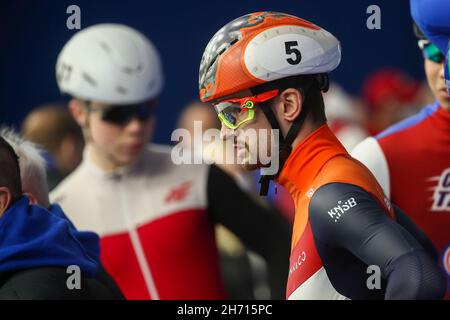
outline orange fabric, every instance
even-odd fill
[[[284,186],[292,196],[295,204],[295,214],[291,247],[293,249],[302,235],[308,223],[308,210],[310,201],[315,191],[324,185],[337,182],[353,184],[360,187],[370,193],[380,204],[385,210],[390,217],[394,217],[393,211],[381,187],[368,169],[358,161],[350,156],[326,124],[325,124],[312,133],[294,149],[285,164],[277,180],[277,182]]]

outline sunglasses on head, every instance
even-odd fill
[[[213,105],[215,109],[222,124],[226,126],[227,128],[235,130],[237,129],[245,123],[250,121],[254,119],[255,112],[254,107],[257,103],[264,102],[274,98],[279,94],[279,89],[275,89],[257,95],[240,98],[236,98],[232,99],[224,100],[214,104]]]
[[[137,104],[127,105],[115,105],[99,108],[93,108],[89,102],[86,105],[90,111],[98,112],[101,113],[101,119],[106,122],[116,125],[120,126],[124,126],[134,119],[138,119],[139,121],[143,122],[147,120],[155,114],[156,106],[156,102],[154,100],[146,102]]]
[[[424,58],[440,64],[441,63],[445,60],[445,55],[432,43],[426,40],[424,41],[419,41],[419,46],[422,51]]]

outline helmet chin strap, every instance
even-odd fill
[[[260,196],[266,196],[268,193],[270,181],[275,179],[280,172],[284,165],[292,150],[292,144],[299,132],[308,114],[309,109],[307,108],[307,104],[303,104],[302,109],[300,114],[294,121],[288,131],[286,137],[283,137],[279,124],[278,120],[277,120],[273,111],[269,105],[263,105],[262,109],[272,128],[272,129],[279,130],[278,140],[279,152],[279,167],[277,173],[273,175],[262,175],[259,181],[261,186],[260,191]]]
[[[292,151],[292,143],[298,135],[312,107],[312,104],[316,102],[314,97],[313,99],[309,93],[312,87],[316,87],[322,92],[328,91],[329,85],[328,75],[326,73],[310,75],[306,78],[312,80],[305,86],[305,76],[295,76],[281,79],[272,83],[267,83],[250,89],[253,94],[257,94],[265,91],[278,85],[280,92],[288,88],[295,88],[299,85],[304,84],[302,92],[303,101],[302,104],[302,109],[299,116],[294,120],[285,137],[282,134],[279,123],[273,111],[270,106],[271,101],[261,102],[261,109],[264,113],[272,128],[273,129],[279,129],[278,141],[279,153],[279,167],[276,174],[272,174],[268,175],[263,173],[259,181],[261,186],[260,193],[261,196],[266,196],[268,192],[270,181],[275,179],[281,171],[287,159]]]

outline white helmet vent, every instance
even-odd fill
[[[127,26],[118,24],[100,24],[89,27],[78,32],[67,42],[58,57],[56,70],[58,85],[61,91],[81,99],[111,104],[134,104],[155,98],[161,93],[163,82],[162,66],[158,52],[152,43],[141,33]]]

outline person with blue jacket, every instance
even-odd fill
[[[12,147],[4,138],[0,136],[0,299],[37,299],[41,300],[54,299],[119,299],[123,298],[120,291],[101,265],[99,257],[99,238],[94,232],[79,232],[66,217],[58,205],[52,205],[47,208],[36,203],[31,195],[23,194],[21,177],[18,158]]]

